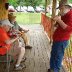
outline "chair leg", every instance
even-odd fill
[[[10,58],[8,54],[7,55],[7,72],[9,72],[10,64],[10,59],[8,58]]]

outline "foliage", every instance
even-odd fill
[[[34,7],[40,5],[42,2],[42,0],[9,0],[9,3],[15,7],[19,6],[17,5],[24,6],[22,5],[29,6],[33,6]]]
[[[18,3],[18,0],[8,0],[10,5],[12,5],[16,8],[18,5],[17,1]]]
[[[47,0],[47,4],[48,6],[51,2],[51,0]]]
[[[26,6],[33,6],[34,7],[38,5],[43,1],[41,0],[24,0]]]
[[[72,3],[72,0],[69,0],[70,3]]]

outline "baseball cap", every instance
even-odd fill
[[[1,21],[0,20],[0,24],[7,25],[11,27],[13,27],[13,25],[8,21],[10,20],[6,19]]]
[[[56,9],[58,9],[63,6],[69,6],[67,7],[72,8],[71,4],[70,4],[66,2],[61,1],[60,0],[59,5]]]
[[[17,17],[13,15],[15,14],[10,13],[9,15],[8,13],[8,19],[11,20],[15,19]]]

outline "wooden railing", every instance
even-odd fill
[[[63,62],[64,67],[67,69],[67,72],[72,72],[72,40],[70,39],[68,48],[66,49]]]
[[[51,26],[51,19],[44,14],[41,14],[41,24],[42,24],[44,28],[44,32],[45,30],[50,39]]]
[[[66,49],[63,61],[63,65],[67,72],[72,72],[72,40],[70,39],[68,48]],[[49,37],[50,38],[51,34],[50,36],[51,32],[50,34],[51,30],[51,19],[44,14],[42,14],[41,17],[41,24],[43,25],[44,29]]]

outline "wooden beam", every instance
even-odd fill
[[[7,1],[9,0],[1,0],[0,3],[0,20],[8,19],[8,10],[5,9],[5,3],[9,2]]]
[[[57,0],[53,0],[52,9],[52,19],[56,14],[56,8]],[[51,34],[50,39],[50,43],[52,43],[53,39],[52,40],[53,36],[54,28],[55,21],[51,20]]]
[[[57,0],[53,0],[52,9],[52,16],[53,18],[56,14],[56,8]]]
[[[46,16],[47,6],[47,0],[45,0],[45,14]]]

